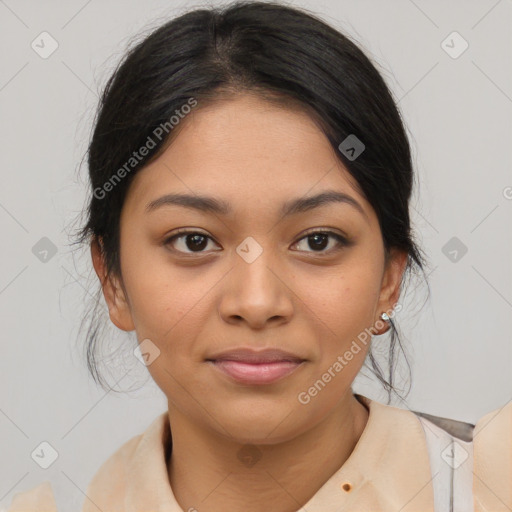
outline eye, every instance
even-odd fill
[[[202,232],[190,230],[178,230],[178,232],[165,240],[162,245],[173,245],[172,250],[187,254],[199,253],[204,252],[205,247],[207,247],[209,241],[213,241],[212,238]]]
[[[172,246],[173,251],[185,254],[204,253],[209,241],[214,240],[208,235],[199,231],[180,229],[178,232],[164,240],[163,246]],[[298,249],[306,252],[329,253],[350,245],[350,242],[343,236],[335,232],[326,230],[316,230],[308,233],[297,242],[296,241],[295,246],[299,246],[302,241],[306,241],[307,245],[313,251],[307,251],[307,249]],[[333,242],[330,248],[326,249],[329,245],[329,237]]]
[[[308,247],[312,248],[314,252],[327,253],[338,250],[345,246],[350,245],[347,239],[338,233],[331,231],[324,231],[316,230],[318,231],[309,232],[294,245],[299,245],[301,241],[306,241]],[[324,250],[329,244],[329,238],[334,239],[334,242],[328,250]]]

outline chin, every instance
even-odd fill
[[[269,409],[268,403],[265,408],[258,408],[254,407],[248,411],[240,411],[239,414],[233,415],[233,409],[227,410],[225,415],[218,415],[215,417],[218,423],[213,426],[217,431],[229,439],[234,440],[242,444],[250,444],[275,445],[289,440],[299,435],[307,430],[310,426],[306,420],[303,425],[295,414],[290,414],[292,407],[284,407],[278,404],[275,408]]]

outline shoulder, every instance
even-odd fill
[[[82,512],[97,512],[99,506],[104,510],[114,511],[116,505],[119,501],[119,497],[124,494],[126,487],[127,467],[141,441],[143,434],[138,434],[124,443],[103,462],[93,477],[88,486]]]
[[[475,469],[474,492],[479,511],[510,511],[512,507],[512,400],[507,404],[486,414],[477,421],[474,434],[474,457]]]
[[[56,504],[50,482],[49,481],[45,481],[27,491],[14,494],[11,504],[7,511],[8,512],[57,512]]]
[[[506,441],[510,446],[512,431],[512,399],[503,406],[492,411],[486,414],[477,421],[475,429],[475,437],[479,436],[481,441],[484,439],[490,441],[494,439],[494,444],[496,444],[496,435],[498,436],[500,442]]]
[[[115,504],[119,503],[119,497],[124,493],[126,480],[126,468],[144,434],[138,434],[127,441],[111,454],[107,460],[102,463],[89,484],[84,501],[82,512],[98,512],[97,506],[99,501],[103,510],[115,511]],[[27,491],[15,493],[7,512],[58,512],[53,491],[49,481],[45,481]]]
[[[87,488],[83,507],[81,512],[97,512],[101,510],[112,512],[126,512],[125,503],[132,503],[135,498],[144,486],[145,480],[147,489],[143,492],[153,491],[157,486],[158,477],[168,485],[165,463],[165,446],[171,446],[167,442],[170,437],[170,431],[168,423],[168,416],[167,411],[154,418],[145,431],[132,437],[118,448],[99,468]]]

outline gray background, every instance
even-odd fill
[[[0,224],[1,228],[0,306],[2,325],[2,356],[0,360],[0,506],[8,506],[12,495],[50,479],[60,508],[81,505],[88,483],[101,463],[126,440],[143,431],[166,407],[166,399],[131,353],[134,338],[111,331],[112,346],[123,349],[121,361],[111,361],[112,374],[125,394],[104,393],[88,375],[77,336],[86,301],[97,288],[88,251],[71,250],[69,236],[85,200],[86,165],[78,175],[78,167],[87,145],[98,93],[131,38],[200,3],[164,1],[46,1],[0,0],[0,35],[3,52],[0,70],[1,146]],[[421,287],[405,297],[403,310],[398,317],[411,359],[414,386],[406,401],[391,404],[471,422],[512,399],[512,240],[512,174],[511,170],[512,72],[512,4],[511,0],[451,1],[326,1],[291,2],[309,8],[358,41],[373,59],[397,98],[409,133],[419,182],[411,207],[414,227],[431,260],[431,300],[423,306],[425,294]],[[58,459],[45,471],[29,455],[44,440],[58,451]],[[353,389],[375,399],[386,400],[378,384],[363,370]],[[45,30],[59,43],[56,51],[44,60],[30,45]],[[470,44],[466,51],[456,58],[449,56],[441,43],[455,30]],[[448,253],[454,243],[467,247],[467,253],[452,262]],[[43,262],[38,249],[49,245],[48,238],[58,251]],[[384,354],[388,345],[384,336],[374,341]],[[459,41],[448,39],[454,53],[461,48]]]

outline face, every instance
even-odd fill
[[[162,155],[135,176],[123,206],[120,224],[120,249],[122,284],[114,278],[103,285],[111,319],[121,330],[135,330],[139,341],[150,340],[150,358],[159,353],[147,368],[168,399],[171,418],[174,411],[190,421],[246,443],[273,443],[294,437],[320,423],[351,391],[351,384],[363,364],[368,348],[357,336],[374,325],[381,312],[390,310],[397,300],[406,255],[395,253],[385,264],[383,240],[375,212],[356,187],[322,132],[307,114],[246,95],[194,110],[184,121],[178,136]],[[220,353],[242,348],[258,351],[269,348],[286,351],[303,362],[260,365],[209,361]],[[102,262],[93,246],[93,259],[98,276],[103,272]],[[323,193],[325,201],[303,201]],[[178,195],[191,196],[196,201],[176,200]],[[244,373],[245,377],[227,374],[224,370]],[[309,392],[320,378],[324,384]],[[211,201],[197,201],[207,196]]]

